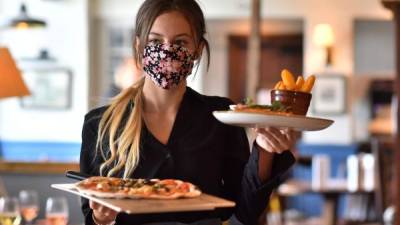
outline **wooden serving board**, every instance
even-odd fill
[[[196,211],[203,211],[214,210],[217,208],[225,208],[234,207],[236,203],[221,198],[206,194],[202,193],[199,197],[193,198],[186,198],[170,200],[146,199],[120,199],[102,198],[86,195],[80,192],[75,188],[75,184],[52,184],[51,187],[57,189],[75,194],[91,200],[108,207],[118,212],[124,212],[130,214],[139,214],[154,213],[173,212]]]

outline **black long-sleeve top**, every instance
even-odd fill
[[[216,110],[226,110],[232,102],[227,98],[204,96],[187,87],[179,109],[167,144],[160,143],[144,126],[142,130],[139,164],[131,178],[172,178],[191,182],[196,185],[205,193],[222,197],[236,202],[236,208],[212,211],[196,212],[166,213],[147,215],[131,215],[120,213],[116,220],[117,224],[142,224],[156,222],[176,221],[185,223],[189,223],[200,220],[214,218],[227,219],[234,213],[243,224],[256,224],[259,217],[267,205],[270,193],[279,183],[281,177],[295,161],[293,156],[289,151],[274,155],[271,176],[267,182],[262,183],[258,175],[258,149],[254,146],[250,152],[247,136],[243,128],[226,125],[218,121],[213,117],[212,112]],[[81,172],[93,175],[99,175],[99,167],[103,161],[100,153],[96,154],[96,148],[97,132],[100,119],[106,108],[102,107],[90,111],[85,117],[82,134],[82,143],[80,161]],[[82,208],[86,224],[93,224],[92,217],[92,211],[89,207],[87,199],[82,199]],[[132,111],[133,104],[126,109],[126,115]],[[106,140],[103,145],[107,146]]]

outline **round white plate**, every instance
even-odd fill
[[[267,127],[288,128],[292,128],[296,130],[303,131],[315,131],[322,130],[330,126],[334,121],[326,119],[308,117],[297,115],[270,114],[250,113],[246,112],[224,111],[214,111],[213,114],[218,120],[224,123],[237,126],[254,128],[257,127]]]

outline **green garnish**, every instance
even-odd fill
[[[243,102],[245,105],[254,105],[254,101],[250,98],[245,98]]]
[[[267,109],[276,112],[287,112],[291,111],[291,108],[292,107],[283,105],[280,101],[275,101],[270,105],[261,105],[255,104],[253,100],[251,98],[247,98],[244,100],[244,104],[249,108],[260,109]]]

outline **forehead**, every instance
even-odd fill
[[[167,12],[160,15],[156,18],[153,24],[150,32],[161,34],[161,35],[171,37],[182,34],[186,34],[192,36],[192,31],[191,26],[189,22],[182,13],[181,13],[177,11],[170,11],[172,12]]]

